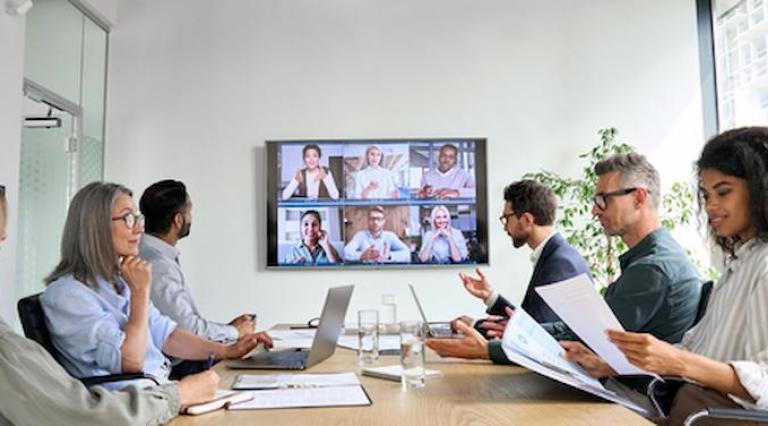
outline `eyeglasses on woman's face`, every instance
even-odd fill
[[[143,227],[145,222],[145,218],[143,214],[139,213],[129,212],[125,214],[118,217],[113,217],[112,219],[113,221],[122,220],[125,224],[128,229],[133,229],[137,224],[139,227]]]

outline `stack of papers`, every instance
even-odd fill
[[[607,337],[605,330],[609,329],[625,331],[605,301],[595,290],[590,280],[585,273],[576,277],[553,284],[537,287],[536,290],[543,299],[570,328],[585,343],[620,375],[647,375],[658,376],[631,364],[626,357]]]
[[[651,414],[647,409],[607,389],[597,380],[588,375],[579,365],[563,358],[564,350],[556,340],[550,335],[528,314],[522,308],[517,307],[504,332],[502,340],[502,348],[509,360],[547,377],[622,405],[645,415]]]
[[[527,362],[534,362],[562,376],[567,376],[585,386],[589,386],[599,390],[604,390],[602,384],[591,376],[577,364],[563,358],[564,350],[558,342],[531,317],[522,308],[517,307],[503,334],[502,347],[509,359],[518,362],[511,357],[519,358],[524,357]]]
[[[354,373],[341,373],[337,374],[294,374],[254,375],[244,374],[237,377],[232,388],[236,390],[251,389],[263,389],[249,392],[254,397],[249,401],[231,405],[230,410],[240,410],[282,408],[324,407],[339,406],[361,406],[370,405],[371,401]]]

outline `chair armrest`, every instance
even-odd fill
[[[707,408],[690,414],[683,425],[688,426],[692,425],[697,421],[704,418],[715,419],[726,419],[742,421],[761,422],[768,422],[768,411],[732,408]]]
[[[110,383],[142,379],[151,381],[158,385],[160,384],[155,377],[144,373],[124,373],[120,374],[116,374],[100,376],[95,376],[80,378],[79,380],[87,387],[88,387],[105,383]]]
[[[647,391],[647,395],[653,404],[660,417],[665,417],[668,415],[677,392],[681,386],[689,382],[684,378],[676,376],[667,376],[659,378],[654,378],[648,386]]]

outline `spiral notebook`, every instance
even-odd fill
[[[236,392],[224,390],[217,390],[214,398],[210,401],[198,404],[191,405],[185,408],[182,413],[190,415],[198,415],[203,414],[221,409],[229,408],[232,405],[252,400],[253,396],[250,392]]]

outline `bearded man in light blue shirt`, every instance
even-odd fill
[[[386,223],[384,207],[376,206],[369,209],[367,218],[368,224],[368,229],[357,232],[344,248],[345,260],[355,262],[378,263],[409,263],[411,259],[411,252],[408,246],[398,238],[396,234],[383,228]]]

